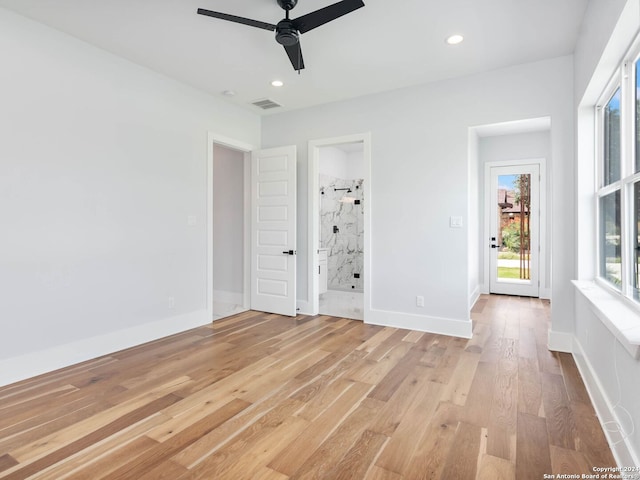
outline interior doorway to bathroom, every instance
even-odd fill
[[[353,136],[310,143],[311,172],[310,185],[311,199],[310,203],[311,239],[310,248],[312,255],[310,286],[310,295],[313,313],[365,320],[368,297],[368,220],[370,195],[369,176],[369,151],[368,136]]]

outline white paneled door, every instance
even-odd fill
[[[296,316],[296,167],[296,146],[287,146],[252,152],[251,180],[252,188],[251,204],[252,218],[251,292],[251,308],[255,310],[291,316]]]

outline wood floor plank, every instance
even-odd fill
[[[354,382],[354,384],[341,395],[340,399],[331,405],[299,436],[292,441],[286,449],[273,459],[267,466],[272,469],[286,475],[293,475],[349,413],[356,408],[360,401],[369,393],[371,385]]]
[[[447,459],[452,448],[454,439],[462,414],[462,407],[449,403],[440,403],[433,417],[423,435],[417,442],[417,447],[413,453],[404,475],[405,479],[426,480],[441,478]]]
[[[472,423],[481,427],[487,427],[491,411],[490,407],[494,393],[494,386],[496,379],[497,364],[480,361],[477,365],[475,374],[473,378],[465,404],[464,414],[464,418],[467,423]]]
[[[6,479],[11,480],[24,478],[34,474],[95,443],[108,437],[114,433],[127,427],[161,410],[166,407],[175,403],[182,399],[170,393],[169,394],[154,400],[149,403],[123,415],[109,423],[100,427],[78,439],[59,447],[6,476]],[[26,457],[28,453],[25,449],[21,449],[20,453]],[[46,449],[51,450],[47,445]],[[15,458],[21,458],[19,455]]]
[[[149,449],[143,454],[123,465],[111,474],[108,478],[138,478],[157,464],[170,457],[182,450],[213,430],[226,421],[248,407],[249,403],[239,399],[233,399],[214,412],[196,420],[192,420],[177,434],[165,439],[160,443]]]
[[[463,422],[461,422],[458,427],[453,440],[453,447],[450,451],[440,478],[444,479],[471,480],[475,479],[477,470],[477,460],[480,454],[481,429],[474,425]]]
[[[115,434],[104,440],[91,445],[86,448],[39,472],[37,476],[38,480],[59,480],[69,478],[73,478],[79,470],[87,468],[103,459],[107,459],[114,455],[119,449],[124,448],[144,435],[150,429],[166,421],[170,418],[162,413],[158,413],[147,418],[133,426],[127,429],[116,432]]]
[[[542,373],[543,397],[547,427],[549,435],[549,444],[575,450],[576,446],[575,444],[576,430],[573,412],[570,406],[568,396],[565,388],[565,384],[562,376],[548,373]]]
[[[593,466],[616,466],[572,356],[548,352],[549,303],[527,298],[483,295],[472,312],[474,338],[466,339],[380,326],[325,315],[288,317],[251,311],[5,387],[0,387],[0,478],[51,480],[104,478],[160,480],[167,479],[263,480],[359,478],[397,480],[471,478],[541,478],[545,472],[590,473]]]
[[[188,470],[184,467],[170,460],[163,460],[144,473],[135,479],[138,480],[174,480],[188,473]]]
[[[543,478],[545,474],[551,474],[552,470],[546,423],[544,419],[524,413],[518,413],[518,419],[516,457],[516,478]]]
[[[527,358],[520,357],[518,361],[518,412],[545,417],[542,399],[542,387],[540,373],[538,369],[538,364],[537,359]]]
[[[587,471],[593,467],[589,465],[584,455],[580,452],[570,449],[566,449],[552,445],[550,448],[552,469],[554,475],[563,474],[575,474],[575,472],[582,472]]]
[[[379,452],[384,446],[388,439],[385,435],[366,430],[337,465],[335,465],[334,469],[330,470],[325,478],[329,478],[337,480],[349,480],[363,478]]]
[[[293,378],[270,395],[246,409],[213,431],[205,435],[173,457],[176,462],[188,468],[198,464],[208,456],[216,452],[226,444],[252,425],[262,417],[282,403],[287,401],[290,396],[305,386],[304,382]],[[298,406],[303,405],[299,401]]]
[[[18,465],[18,461],[12,457],[8,454],[4,454],[0,456],[0,473],[16,465]]]
[[[355,452],[350,459],[349,465],[338,468],[339,464],[353,447],[379,412],[381,407],[381,402],[375,401],[360,404],[345,420],[313,453],[290,478],[300,479],[323,478],[333,478],[342,475],[342,468],[347,469],[352,474],[354,469],[369,468],[375,456],[369,458],[372,454],[371,450],[376,448],[369,444],[367,461],[361,459],[363,466],[359,467],[355,465],[357,456]],[[387,436],[373,432],[374,439],[369,440],[376,446],[379,440],[384,439],[382,444],[386,443]],[[357,451],[361,451],[361,447]]]
[[[420,438],[426,429],[430,419],[439,404],[444,385],[434,382],[428,382],[423,385],[413,401],[406,407],[406,412],[394,433],[376,461],[377,465],[387,470],[402,474],[406,469],[417,446],[416,439]]]
[[[365,476],[365,480],[403,480],[403,476],[399,474],[386,470],[377,466],[378,465],[372,465]]]
[[[478,471],[476,478],[478,480],[515,480],[515,465],[507,460],[486,454],[483,454],[480,461]]]
[[[562,371],[562,375],[570,402],[579,402],[589,406],[590,403],[590,399],[587,391],[582,381],[576,364],[571,355],[564,353],[560,353],[559,357]]]
[[[424,354],[424,352],[421,348],[414,346],[409,349],[402,359],[397,360],[393,366],[386,374],[383,378],[376,382],[374,387],[369,394],[369,397],[382,401],[387,401],[396,391],[398,387],[404,380],[410,372],[418,363]]]
[[[602,467],[616,464],[611,451],[608,445],[604,433],[593,408],[579,402],[571,404],[571,408],[574,415],[577,435],[575,441],[577,450],[585,455],[593,466],[600,466]]]
[[[517,341],[505,337],[503,342],[501,355],[497,365],[489,417],[487,443],[487,454],[515,462],[515,444],[517,424],[518,378],[518,368]]]
[[[288,420],[300,407],[300,402],[293,400],[288,400],[279,404],[263,416],[258,419],[238,435],[234,437],[214,453],[204,458],[198,463],[190,467],[188,472],[182,476],[179,480],[190,480],[206,478],[235,478],[231,472],[241,460],[245,451],[263,440],[278,429],[284,422],[301,420],[292,418]]]
[[[440,400],[443,402],[450,402],[459,405],[465,405],[476,371],[477,366],[480,358],[480,354],[464,351],[461,354],[449,381],[444,389]]]
[[[391,437],[394,433],[407,413],[407,409],[415,402],[416,397],[424,392],[428,387],[431,369],[420,365],[416,365],[411,373],[408,375],[389,401],[385,402],[383,407],[373,420],[372,424],[369,428],[374,431],[385,435]]]

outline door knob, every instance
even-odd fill
[[[296,251],[292,250],[287,250],[289,251],[284,251],[281,253],[288,255],[295,255],[296,253]]]

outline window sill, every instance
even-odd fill
[[[574,280],[572,282],[576,288],[588,301],[592,311],[599,317],[604,324],[620,342],[633,358],[640,359],[640,312],[629,305],[619,296],[606,290],[592,281],[578,281]]]

